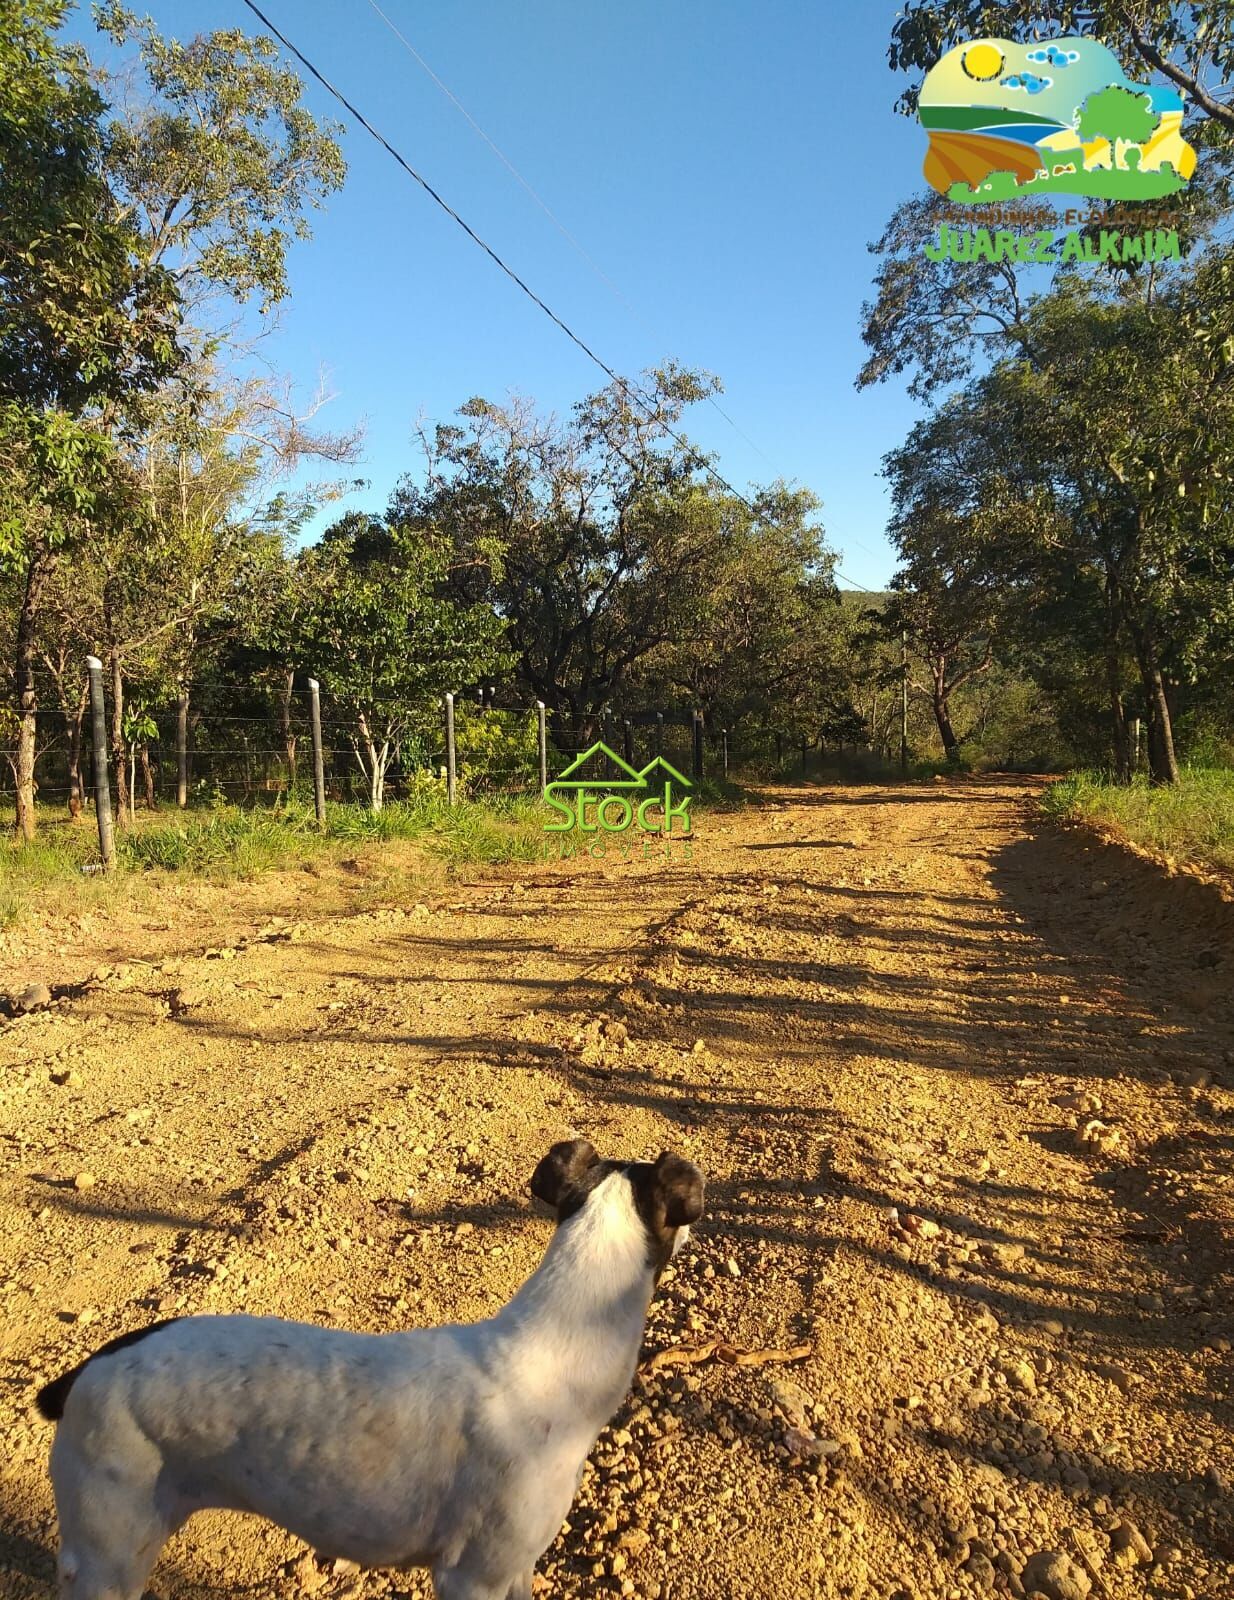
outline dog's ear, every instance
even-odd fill
[[[578,1189],[589,1169],[598,1163],[599,1157],[589,1141],[580,1138],[556,1143],[537,1165],[530,1182],[531,1194],[553,1208],[559,1208],[563,1199],[572,1191]]]
[[[704,1207],[704,1180],[702,1172],[692,1163],[668,1152],[663,1152],[655,1164],[655,1181],[662,1199],[665,1223],[673,1228],[691,1225],[702,1215]]]

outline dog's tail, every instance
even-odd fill
[[[62,1418],[68,1394],[72,1386],[85,1364],[84,1363],[55,1379],[41,1388],[37,1393],[35,1403],[40,1414],[49,1421],[57,1421]]]
[[[168,1317],[145,1328],[128,1332],[109,1340],[78,1365],[42,1387],[36,1395],[35,1404],[40,1414],[49,1421],[59,1421],[63,1416],[68,1396],[74,1384],[89,1363],[99,1358],[119,1351],[168,1326],[180,1319]]]

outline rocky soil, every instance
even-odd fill
[[[51,1431],[30,1409],[34,1386],[115,1333],[170,1314],[245,1309],[374,1330],[489,1314],[533,1268],[548,1237],[525,1189],[535,1159],[552,1140],[581,1131],[605,1154],[687,1153],[710,1175],[709,1215],[661,1285],[634,1394],[596,1448],[570,1521],[541,1565],[546,1595],[691,1600],[767,1596],[947,1600],[990,1594],[1063,1600],[1234,1598],[1234,909],[1213,891],[1083,835],[1038,824],[1029,785],[991,781],[951,787],[782,791],[737,814],[705,816],[690,864],[576,863],[474,875],[427,901],[353,915],[316,914],[300,875],[296,901],[203,947],[180,901],[140,960],[88,959],[89,936],[6,951],[17,994],[43,983],[0,1029],[0,1593],[8,1600],[50,1596],[54,1526],[45,1466]],[[333,1569],[274,1528],[223,1515],[200,1517],[168,1547],[151,1587],[161,1600],[427,1597],[424,1576]]]

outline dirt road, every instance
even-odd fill
[[[786,791],[740,813],[705,818],[690,865],[559,866],[472,877],[429,906],[251,927],[243,940],[114,970],[0,1031],[0,1318],[3,1324],[0,1592],[8,1600],[51,1594],[53,1525],[44,1464],[51,1431],[28,1408],[33,1386],[115,1333],[167,1314],[243,1309],[378,1329],[490,1313],[534,1266],[548,1233],[525,1197],[531,1166],[549,1142],[578,1129],[608,1155],[684,1151],[710,1174],[709,1218],[664,1282],[649,1329],[648,1353],[722,1340],[741,1349],[810,1350],[792,1365],[736,1365],[717,1359],[645,1369],[627,1408],[597,1448],[569,1526],[542,1565],[549,1594],[690,1600],[811,1595],[941,1600],[972,1595],[1234,1597],[1234,1178],[1234,908],[1119,851],[1035,824],[1026,786],[994,781],[957,787]],[[171,1544],[151,1586],[163,1598],[427,1596],[422,1577],[321,1570],[303,1547],[259,1523],[203,1516]]]

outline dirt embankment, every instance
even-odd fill
[[[28,1408],[33,1385],[113,1334],[163,1314],[241,1309],[377,1329],[488,1314],[533,1267],[547,1236],[525,1197],[535,1155],[572,1129],[614,1155],[681,1149],[710,1174],[709,1218],[666,1278],[648,1332],[652,1352],[810,1348],[791,1365],[651,1361],[594,1456],[569,1525],[542,1565],[551,1594],[696,1600],[811,1595],[939,1600],[978,1595],[1234,1597],[1234,1269],[1234,921],[1230,910],[1113,849],[1033,823],[1024,786],[989,782],[928,789],[787,791],[739,815],[707,819],[690,865],[533,868],[468,883],[429,903],[347,917],[316,917],[310,895],[200,954],[162,946],[96,980],[0,1030],[0,1319],[3,1325],[0,1593],[15,1600],[51,1594],[52,1513],[44,1466],[51,1431]],[[325,1570],[277,1530],[211,1515],[172,1542],[151,1587],[162,1598],[427,1596],[422,1576]]]

